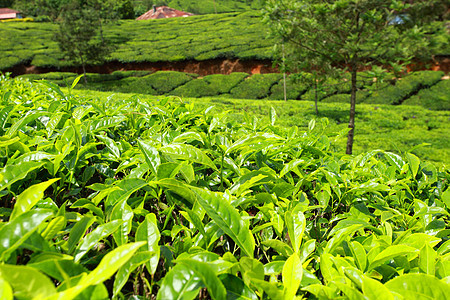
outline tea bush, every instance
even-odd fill
[[[414,72],[407,76],[401,79],[396,82],[395,86],[389,86],[383,89],[374,92],[365,102],[369,103],[386,104],[400,104],[406,99],[423,88],[427,88],[435,84],[440,81],[444,74],[443,72],[439,71],[421,71],[419,72]]]
[[[302,82],[298,82],[293,74],[286,77],[286,95],[287,99],[294,100],[300,99],[301,94],[302,95],[310,88],[309,85]],[[280,81],[272,86],[270,90],[270,95],[268,98],[272,100],[279,100],[284,99],[284,87],[283,78]]]
[[[142,86],[149,85],[159,93],[157,94],[163,94],[167,93],[171,91],[177,87],[182,85],[193,79],[197,75],[193,74],[188,74],[180,72],[168,71],[161,71],[136,79],[134,84],[135,86],[134,91],[139,90],[137,86]]]
[[[77,88],[130,93],[138,93],[154,95],[168,94],[187,97],[200,97],[219,96],[223,98],[242,98],[246,97],[250,99],[263,98],[274,100],[280,100],[284,99],[282,74],[266,74],[251,76],[246,73],[235,73],[228,75],[215,74],[196,79],[198,75],[179,72],[173,72],[162,71],[152,74],[148,71],[117,71],[110,74],[88,74],[88,85],[78,85]],[[448,101],[450,101],[450,95],[447,91],[448,80],[441,80],[443,72],[423,71],[413,73],[396,82],[391,80],[388,76],[382,83],[374,83],[373,78],[363,71],[359,75],[357,97],[357,103],[392,104],[394,99],[400,99],[407,104],[421,105],[426,108],[434,110],[448,110]],[[348,103],[350,98],[348,81],[329,78],[325,81],[319,91],[318,100],[324,103]],[[287,99],[313,101],[316,95],[311,82],[299,80],[297,74],[292,74],[287,77]],[[75,79],[76,73],[61,72],[63,73],[54,72],[45,74],[32,74],[20,76],[32,80],[47,79],[61,86],[68,86],[68,81]],[[413,97],[412,103],[408,99],[409,95]],[[420,98],[414,97],[417,92]]]
[[[244,81],[230,91],[233,98],[248,99],[259,99],[266,98],[269,96],[270,88],[274,85],[282,78],[282,74],[255,74]]]
[[[433,110],[450,110],[450,80],[442,80],[435,85],[427,89],[422,89],[415,95],[405,100],[402,104],[409,105],[420,105],[428,109]]]
[[[178,87],[170,93],[172,95],[197,98],[209,96],[216,96],[221,94],[225,94],[230,92],[230,90],[250,75],[246,73],[238,73],[236,72],[229,75],[215,74],[206,76],[200,79],[196,79],[188,82],[185,84]]]

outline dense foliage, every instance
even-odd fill
[[[275,109],[271,108],[270,121],[262,124],[255,118],[243,116],[238,124],[227,117],[229,112],[213,113],[214,109],[198,110],[193,105],[181,102],[148,101],[144,98],[114,99],[79,98],[70,88],[65,94],[57,86],[46,82],[31,84],[27,81],[2,77],[0,81],[0,115],[2,135],[0,139],[0,189],[2,199],[0,231],[0,283],[3,299],[24,298],[72,299],[78,296],[88,299],[123,298],[133,295],[144,298],[155,294],[157,299],[193,298],[234,299],[294,299],[299,297],[370,299],[379,299],[380,295],[388,299],[444,299],[450,287],[450,260],[449,221],[450,198],[448,169],[438,168],[409,152],[402,155],[376,150],[357,156],[340,155],[333,152],[333,141],[323,134],[327,119],[310,121],[305,132],[294,126],[287,130],[278,127]]]

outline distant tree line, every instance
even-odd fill
[[[251,9],[258,9],[262,8],[263,0],[106,0],[105,2],[115,11],[119,19],[131,19],[139,16],[151,9],[153,5],[160,6],[166,5],[177,9],[186,11],[197,14],[221,13],[226,12],[243,11]],[[74,0],[0,0],[0,7],[11,7],[19,10],[27,16],[32,17],[39,21],[51,21],[58,17],[63,7]]]
[[[84,2],[89,2],[89,6],[98,7],[98,3],[101,3],[103,7],[107,9],[113,19],[127,19],[134,18],[134,4],[133,0],[118,0],[92,1],[70,0],[0,0],[0,7],[11,7],[21,11],[25,15],[31,17],[35,17],[36,20],[41,21],[55,21],[62,13],[65,7],[76,4],[78,1],[81,5]],[[97,4],[93,3],[97,1]]]

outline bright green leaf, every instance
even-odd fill
[[[303,273],[302,265],[297,253],[295,253],[289,257],[285,263],[282,272],[282,276],[284,288],[284,299],[289,300],[294,299],[294,295],[295,296],[300,285]]]
[[[23,213],[30,210],[35,204],[43,198],[44,192],[50,185],[59,180],[59,178],[55,178],[29,187],[17,197],[17,200],[14,206],[13,212],[11,214],[10,221],[11,221],[18,216]]]

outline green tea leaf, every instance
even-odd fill
[[[252,284],[261,289],[268,295],[269,299],[284,299],[284,295],[282,291],[278,288],[276,283],[274,283],[258,279],[252,279]]]
[[[420,250],[419,255],[419,268],[421,272],[434,276],[435,274],[435,269],[437,254],[435,250],[427,244]]]
[[[413,178],[416,178],[416,176],[418,172],[420,163],[420,159],[418,157],[411,153],[406,153],[406,157],[412,173],[413,174]]]
[[[257,300],[258,298],[256,294],[239,278],[231,274],[222,274],[218,276],[222,282],[226,290],[227,295],[226,299],[233,300]]]
[[[371,270],[387,261],[388,260],[395,258],[395,257],[413,253],[418,251],[417,249],[404,245],[392,245],[385,249],[377,255],[375,257],[370,263],[368,270]]]
[[[364,296],[365,296],[370,300],[377,300],[381,299],[386,300],[392,300],[396,299],[394,297],[387,287],[380,282],[374,279],[364,276],[362,285],[362,289]]]
[[[287,300],[293,299],[296,294],[301,282],[303,271],[302,265],[297,253],[295,253],[289,257],[285,263],[282,272],[282,276],[284,288],[284,299]]]
[[[147,266],[148,271],[153,275],[156,271],[158,265],[160,253],[160,248],[158,244],[161,236],[157,226],[156,216],[152,213],[146,215],[145,219],[137,228],[135,237],[136,241],[143,241],[147,243],[141,249],[152,252],[153,254],[148,263]]]
[[[193,205],[195,202],[197,197],[196,196],[192,190],[191,187],[184,184],[177,180],[169,178],[165,178],[167,179],[162,179],[158,181],[154,182],[155,183],[165,188],[166,188],[180,196],[184,199],[186,200]]]
[[[157,171],[159,166],[161,162],[157,149],[150,144],[150,143],[140,140],[138,140],[138,144],[140,149],[144,155],[146,161],[151,170],[155,176],[157,175]]]
[[[270,113],[270,115],[271,125],[274,126],[276,121],[276,117],[277,115],[276,110],[272,107],[274,106],[271,106]]]
[[[320,284],[312,284],[301,289],[312,294],[318,298],[319,299],[333,299],[337,298],[337,293],[336,295],[335,289],[331,288],[331,287]]]
[[[18,216],[23,213],[28,211],[39,201],[43,198],[44,192],[50,185],[59,180],[59,178],[55,178],[29,187],[17,197],[17,199],[10,217],[10,221],[11,221]]]
[[[71,287],[48,298],[57,300],[73,299],[87,288],[90,286],[97,285],[107,280],[134,255],[139,248],[143,246],[144,242],[139,242],[135,243],[131,243],[120,246],[105,255],[95,269],[87,275],[83,275],[77,285]]]
[[[64,227],[66,223],[65,217],[63,216],[58,216],[49,222],[49,223],[46,228],[42,233],[42,237],[46,240],[50,240],[54,238]]]
[[[273,239],[269,239],[271,240],[266,240],[261,242],[261,244],[272,248],[276,251],[281,255],[286,257],[287,258],[291,256],[294,252],[292,248],[287,244],[279,240]]]
[[[236,209],[224,198],[223,194],[209,191],[194,187],[190,189],[197,195],[197,199],[199,203],[205,210],[209,217],[229,236],[230,236],[241,249],[245,255],[252,257],[255,245],[253,236],[247,224],[244,223]]]
[[[125,200],[123,200],[115,205],[110,216],[110,220],[121,220],[124,222],[120,226],[119,230],[118,230],[113,233],[113,237],[116,242],[119,246],[124,244],[128,242],[128,236],[131,231],[132,224],[132,220],[134,215],[132,210]]]
[[[181,144],[172,144],[160,148],[159,150],[163,153],[170,156],[174,159],[186,160],[197,163],[205,165],[210,167],[216,170],[218,169],[208,156],[201,150],[196,148],[191,145]]]
[[[11,137],[14,134],[24,126],[40,117],[48,114],[48,112],[42,111],[35,111],[24,116],[13,124],[8,130],[7,129],[6,135]]]
[[[261,141],[274,142],[282,142],[280,141],[284,139],[283,138],[277,135],[268,133],[259,133],[251,135],[245,136],[232,144],[227,150],[225,154],[229,154],[233,152],[241,149],[246,147],[250,145],[254,145]]]
[[[0,147],[5,147],[15,143],[21,140],[20,139],[17,135],[15,138],[14,136],[14,138],[2,141],[0,141]]]
[[[32,233],[36,231],[39,226],[45,221],[53,215],[53,211],[46,209],[37,209],[28,211],[20,215],[10,222],[2,226],[0,232],[0,261],[6,261],[11,253],[21,245]]]
[[[138,252],[119,269],[115,277],[113,289],[114,296],[116,296],[127,282],[131,274],[136,268],[145,263],[149,260],[154,256],[152,252],[148,251]]]
[[[74,261],[77,262],[91,249],[98,244],[99,241],[110,235],[116,231],[122,225],[124,221],[120,220],[114,220],[110,222],[99,226],[94,230],[85,236],[80,245],[78,246],[74,256]]]
[[[124,179],[116,183],[116,186],[120,188],[116,190],[115,189],[110,192],[105,202],[106,207],[113,206],[121,201],[127,200],[133,193],[144,187],[148,185],[146,181],[142,179],[132,178],[134,179]]]
[[[240,268],[244,283],[249,284],[255,279],[263,280],[264,278],[264,267],[262,263],[256,259],[249,257],[242,257],[239,263]]]
[[[0,170],[0,191],[10,186],[14,183],[26,177],[28,173],[34,170],[39,168],[45,164],[45,162],[36,162],[30,161],[32,162],[23,162],[19,164],[15,165],[9,165],[4,168]]]
[[[406,299],[415,299],[419,300],[428,299],[448,299],[448,293],[450,290],[450,285],[436,278],[436,277],[425,274],[404,274],[393,279],[387,282],[385,285],[390,291],[397,293],[404,297]]]
[[[56,293],[56,290],[51,280],[45,275],[33,268],[26,266],[21,266],[2,264],[4,265],[0,265],[0,276],[10,284],[14,292],[14,297],[21,299],[42,299],[45,297],[50,296]]]
[[[10,284],[0,276],[0,299],[9,300],[13,300],[13,292]]]
[[[367,257],[366,252],[364,248],[361,244],[356,241],[352,241],[354,242],[349,243],[350,249],[357,265],[360,270],[364,272],[366,268],[367,264]]]
[[[304,215],[301,211],[295,212],[289,211],[285,213],[285,220],[286,226],[288,230],[289,236],[294,252],[298,253],[300,248],[303,236],[304,230],[305,232],[306,220]]]
[[[349,300],[366,300],[371,299],[366,296],[366,297],[359,291],[355,288],[354,289],[351,285],[338,282],[337,281],[332,283],[337,286]]]
[[[302,159],[297,159],[295,160],[290,161],[286,164],[285,164],[281,172],[280,173],[280,177],[284,177],[283,176],[291,171],[296,169],[298,165],[305,163],[306,162]]]
[[[167,299],[176,300],[180,299],[185,300],[189,300],[194,299],[197,295],[199,291],[203,286],[203,283],[199,277],[195,275],[194,271],[189,268],[186,264],[177,264],[167,273],[163,279],[159,290],[157,296],[156,300],[163,300]]]
[[[106,146],[116,158],[117,159],[119,159],[121,155],[120,151],[115,141],[105,135],[97,135],[96,137],[103,142]]]
[[[79,81],[84,75],[85,74],[82,74],[76,77],[71,85],[71,89],[72,89],[76,86]]]
[[[177,260],[178,264],[183,264],[187,266],[191,270],[194,272],[195,276],[199,278],[206,287],[210,295],[214,299],[226,299],[226,290],[222,283],[218,278],[214,272],[207,263],[202,262],[190,259],[186,260]]]
[[[84,235],[89,227],[92,225],[95,220],[93,217],[85,216],[79,220],[73,227],[69,234],[68,245],[68,253],[72,254],[76,247],[78,243]]]
[[[90,125],[89,131],[93,133],[113,127],[117,126],[118,125],[122,122],[126,120],[126,117],[122,116],[114,116],[112,117],[103,117],[93,121]]]
[[[68,277],[72,277],[77,276],[88,271],[88,270],[79,264],[73,262],[73,257],[69,256],[65,257],[55,255],[58,253],[51,253],[54,254],[52,258],[41,260],[27,264],[27,266],[31,267],[40,271],[48,276],[56,279],[60,281],[60,282],[64,282]]]
[[[57,127],[61,120],[64,115],[64,113],[60,112],[61,113],[57,113],[52,116],[45,126],[46,126],[47,136],[47,137],[51,137],[54,131]]]

